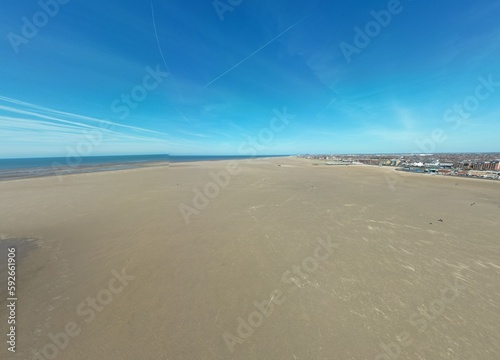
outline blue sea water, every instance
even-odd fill
[[[32,177],[60,175],[79,173],[129,169],[141,166],[147,163],[169,162],[170,157],[167,155],[132,155],[128,156],[101,156],[79,157],[61,157],[39,158],[30,158],[0,159],[0,180],[19,179]]]
[[[75,173],[120,170],[139,167],[152,163],[159,163],[205,161],[230,160],[245,159],[260,157],[272,157],[270,156],[204,156],[192,155],[188,156],[166,155],[127,155],[125,156],[100,156],[76,157],[25,158],[7,159],[0,159],[0,180],[15,179],[44,176],[73,174]]]
[[[129,155],[125,156],[100,156],[78,157],[60,157],[38,158],[27,158],[5,159],[0,159],[0,170],[26,169],[33,168],[40,168],[56,166],[61,167],[67,166],[72,167],[80,167],[119,164],[153,162],[168,162],[170,157],[167,155]]]

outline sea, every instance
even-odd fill
[[[149,166],[153,164],[163,165],[174,162],[210,161],[231,160],[285,156],[287,155],[239,156],[233,156],[225,155],[221,156],[205,155],[163,155],[130,155],[108,156],[68,157],[23,158],[0,159],[0,180],[7,180],[46,176],[58,176],[70,174],[107,171],[120,170]]]

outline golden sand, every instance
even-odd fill
[[[64,176],[62,183],[55,177],[0,182],[0,234],[5,239],[31,238],[37,244],[17,259],[17,353],[9,352],[4,340],[0,348],[1,359],[302,359],[499,359],[500,349],[500,182],[400,173],[392,169],[362,166],[321,166],[301,158],[245,159],[231,165],[226,161],[179,163],[160,167]],[[0,246],[2,305],[6,286],[6,251]],[[3,304],[0,310],[0,329],[5,332],[8,311]]]

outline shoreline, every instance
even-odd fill
[[[160,166],[168,166],[171,164],[180,164],[201,162],[234,161],[260,159],[283,158],[292,157],[288,155],[278,156],[206,156],[206,159],[202,156],[198,157],[184,156],[171,156],[168,160],[162,161],[129,162],[115,163],[92,164],[86,165],[69,165],[57,167],[53,166],[18,168],[6,169],[0,169],[0,182],[26,179],[50,177],[55,177],[102,172],[119,171],[153,167]]]
[[[110,173],[122,171],[146,169],[158,167],[177,167],[176,165],[186,166],[196,164],[200,165],[228,161],[245,162],[252,161],[281,159],[286,160],[298,161],[302,164],[318,168],[344,169],[353,168],[362,168],[376,170],[393,175],[395,179],[410,176],[414,176],[428,178],[449,178],[455,180],[487,180],[500,183],[500,179],[483,178],[479,177],[421,173],[408,171],[401,171],[394,167],[359,164],[333,165],[315,162],[315,159],[307,159],[300,156],[292,155],[285,155],[281,156],[262,156],[240,157],[209,158],[203,159],[198,158],[190,160],[158,161],[144,162],[138,163],[130,162],[111,164],[104,164],[81,166],[69,166],[55,170],[51,167],[47,167],[35,169],[22,169],[0,170],[0,183],[12,181],[25,180],[40,178],[63,177],[78,175],[98,173]],[[290,167],[291,165],[276,163],[277,166]]]
[[[146,162],[142,163],[133,163],[111,164],[105,164],[81,166],[68,166],[57,168],[51,167],[31,168],[0,170],[0,182],[30,179],[37,178],[54,177],[74,175],[93,173],[108,172],[128,170],[168,165],[170,162]]]

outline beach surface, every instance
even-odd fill
[[[393,168],[315,165],[313,161],[294,157],[244,160],[173,163],[167,166],[6,181],[0,182],[0,326],[3,338],[0,347],[0,359],[342,359],[499,359],[500,349],[500,182],[394,172]],[[16,353],[7,350],[7,247],[16,246]]]

